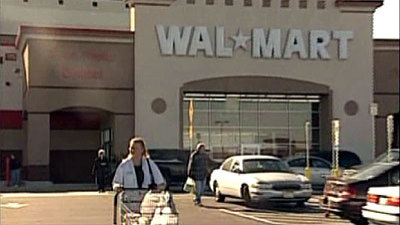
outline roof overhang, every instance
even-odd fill
[[[337,8],[338,6],[342,12],[365,13],[373,13],[376,9],[377,8],[383,5],[383,0],[336,0],[335,4],[336,4]]]
[[[133,8],[136,5],[143,5],[160,6],[169,6],[177,0],[125,0],[126,3],[131,5]]]
[[[120,43],[133,43],[134,39],[134,32],[127,30],[100,29],[93,28],[71,27],[59,27],[37,26],[29,26],[23,25],[19,27],[17,37],[15,43],[16,49],[23,48],[27,40],[32,39],[56,40],[77,41],[103,42]]]

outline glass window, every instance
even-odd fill
[[[231,160],[226,161],[222,167],[222,170],[229,171],[230,171],[231,166],[233,159],[229,159]]]
[[[320,144],[319,113],[319,96],[307,97],[309,96],[240,94],[185,93],[183,107],[183,145],[184,149],[193,149],[194,144],[201,141],[206,143],[211,151],[211,156],[215,159],[224,159],[233,155],[240,154],[240,146],[243,144],[259,144],[261,148],[259,153],[283,157],[305,153],[306,146],[304,126],[306,121],[310,121],[312,125],[311,138],[311,144],[312,148],[318,148]],[[194,117],[193,121],[194,133],[193,141],[189,139],[189,103],[191,99],[194,103]]]
[[[331,168],[330,164],[327,163],[323,161],[318,159],[313,158],[312,157],[311,162],[312,167],[321,168],[331,169]]]
[[[258,113],[258,101],[242,100],[240,102],[240,140],[241,144],[250,144],[259,143],[258,130],[258,122],[259,118]]]
[[[288,163],[290,167],[306,167],[306,162],[305,158],[301,158],[299,159],[295,159],[288,162]]]
[[[271,172],[290,172],[290,170],[288,166],[284,163],[278,160],[270,159],[251,159],[247,160],[243,160],[243,172],[246,173]]]

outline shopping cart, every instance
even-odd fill
[[[152,191],[150,193],[148,189],[125,189],[121,192],[116,194],[114,200],[114,224],[117,225],[178,225],[178,213],[173,202],[171,193],[167,191],[156,192]]]

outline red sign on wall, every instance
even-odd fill
[[[17,59],[17,54],[15,53],[6,53],[5,56],[5,60],[10,61],[16,61]]]

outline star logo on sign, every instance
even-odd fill
[[[242,49],[247,50],[246,42],[250,40],[250,36],[244,36],[241,30],[239,30],[236,36],[231,36],[231,39],[233,39],[235,43],[234,50],[238,49],[239,48],[244,48]]]

